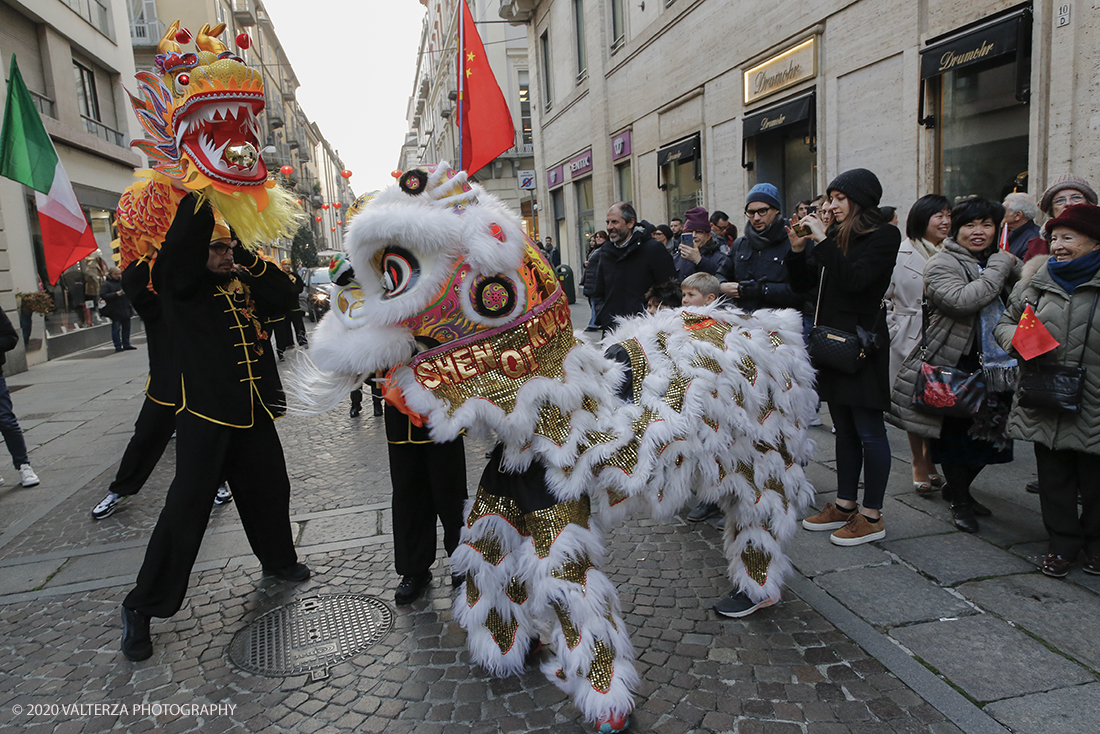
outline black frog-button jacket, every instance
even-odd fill
[[[812,248],[798,253],[791,252],[785,260],[794,292],[807,293],[817,285],[824,267],[818,325],[829,326],[854,334],[858,325],[876,334],[879,347],[855,374],[847,374],[827,368],[819,369],[817,387],[820,398],[832,405],[844,405],[886,411],[890,405],[889,336],[882,310],[882,299],[890,283],[901,240],[900,230],[890,225],[883,225],[870,233],[852,236],[847,254],[843,254],[832,235]]]
[[[180,385],[179,370],[172,353],[173,347],[158,295],[150,289],[150,267],[148,261],[142,260],[129,264],[122,274],[121,281],[123,289],[130,297],[131,304],[142,320],[146,334],[149,363],[149,373],[146,386],[146,394],[148,398],[163,405],[180,405]]]
[[[206,267],[214,221],[208,204],[195,211],[195,198],[191,194],[180,202],[177,213],[152,269],[152,277],[170,331],[173,357],[180,370],[181,402],[178,408],[215,423],[240,428],[252,427],[258,411],[264,411],[273,418],[283,414],[285,400],[274,356],[262,323],[267,316],[292,309],[297,299],[290,279],[274,265],[239,246],[233,250],[238,269],[237,276],[222,284]]]

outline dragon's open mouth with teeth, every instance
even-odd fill
[[[260,129],[256,114],[264,108],[263,94],[218,91],[192,95],[177,113],[176,132],[178,144],[204,175],[214,180],[237,185],[262,184],[267,180],[267,168],[259,154]]]

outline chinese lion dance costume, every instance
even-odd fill
[[[755,601],[777,597],[790,564],[781,550],[813,492],[802,471],[813,450],[805,429],[816,410],[812,371],[801,338],[801,318],[793,311],[744,312],[714,308],[669,310],[624,321],[603,343],[613,358],[573,334],[566,297],[551,268],[524,233],[519,218],[495,198],[443,163],[405,172],[398,183],[376,195],[349,225],[348,256],[357,279],[333,292],[332,309],[313,334],[311,360],[303,361],[290,389],[315,412],[332,407],[369,373],[395,367],[390,378],[410,410],[427,418],[434,440],[449,441],[465,429],[494,432],[500,441],[468,506],[461,544],[452,557],[452,569],[467,575],[454,607],[455,617],[467,631],[471,658],[496,676],[520,674],[534,637],[543,640],[554,654],[540,666],[601,732],[625,729],[637,681],[631,644],[614,587],[602,570],[605,528],[631,510],[644,509],[661,519],[681,510],[693,489],[705,500],[719,503],[728,517],[723,543],[733,584]]]
[[[261,73],[247,65],[218,39],[226,25],[203,25],[194,39],[198,52],[184,52],[178,39],[188,39],[191,34],[174,21],[158,44],[154,70],[137,72],[138,95],[128,92],[138,120],[149,138],[130,143],[149,157],[152,167],[135,173],[139,179],[122,194],[118,208],[120,268],[140,260],[153,261],[182,199],[192,192],[207,200],[232,227],[241,244],[250,248],[290,234],[300,215],[294,198],[271,178],[261,156],[260,127],[257,117],[266,105]]]

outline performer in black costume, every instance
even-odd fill
[[[238,509],[249,542],[267,574],[295,583],[309,578],[310,570],[296,559],[289,517],[289,479],[274,419],[282,415],[285,402],[275,360],[262,327],[263,311],[287,311],[296,297],[286,275],[244,248],[234,248],[233,237],[222,220],[216,231],[214,213],[206,202],[197,210],[194,194],[183,199],[151,272],[171,338],[172,357],[180,372],[181,403],[177,413],[177,471],[149,544],[135,587],[123,602],[122,652],[133,661],[151,657],[150,617],[170,617],[180,609],[194,562],[199,550],[219,482],[224,475],[234,488]]]

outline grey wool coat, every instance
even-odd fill
[[[1081,359],[1086,371],[1085,384],[1079,414],[1051,413],[1020,407],[1014,397],[1008,430],[1012,438],[1042,444],[1053,450],[1073,450],[1100,455],[1100,311],[1096,316],[1091,329],[1087,329],[1090,311],[1100,295],[1100,271],[1091,280],[1077,287],[1072,294],[1068,293],[1050,277],[1046,259],[1035,258],[1028,262],[1020,282],[1012,293],[1009,305],[995,329],[995,336],[1001,347],[1015,355],[1011,342],[1026,305],[1030,303],[1039,320],[1060,344],[1052,351],[1036,357],[1031,363],[1038,363],[1076,366]],[[1026,371],[1028,363],[1021,360],[1021,372]]]
[[[942,427],[942,417],[919,412],[911,406],[917,375],[923,360],[933,365],[955,367],[963,356],[969,353],[980,336],[976,328],[981,310],[999,296],[1008,294],[1010,287],[1019,277],[1022,267],[1019,261],[1008,253],[999,251],[990,256],[985,269],[981,268],[975,255],[948,238],[943,243],[942,250],[927,261],[924,273],[924,292],[929,317],[925,327],[927,346],[922,359],[922,350],[919,342],[904,361],[891,391],[891,421],[908,432],[931,438],[939,437]]]

